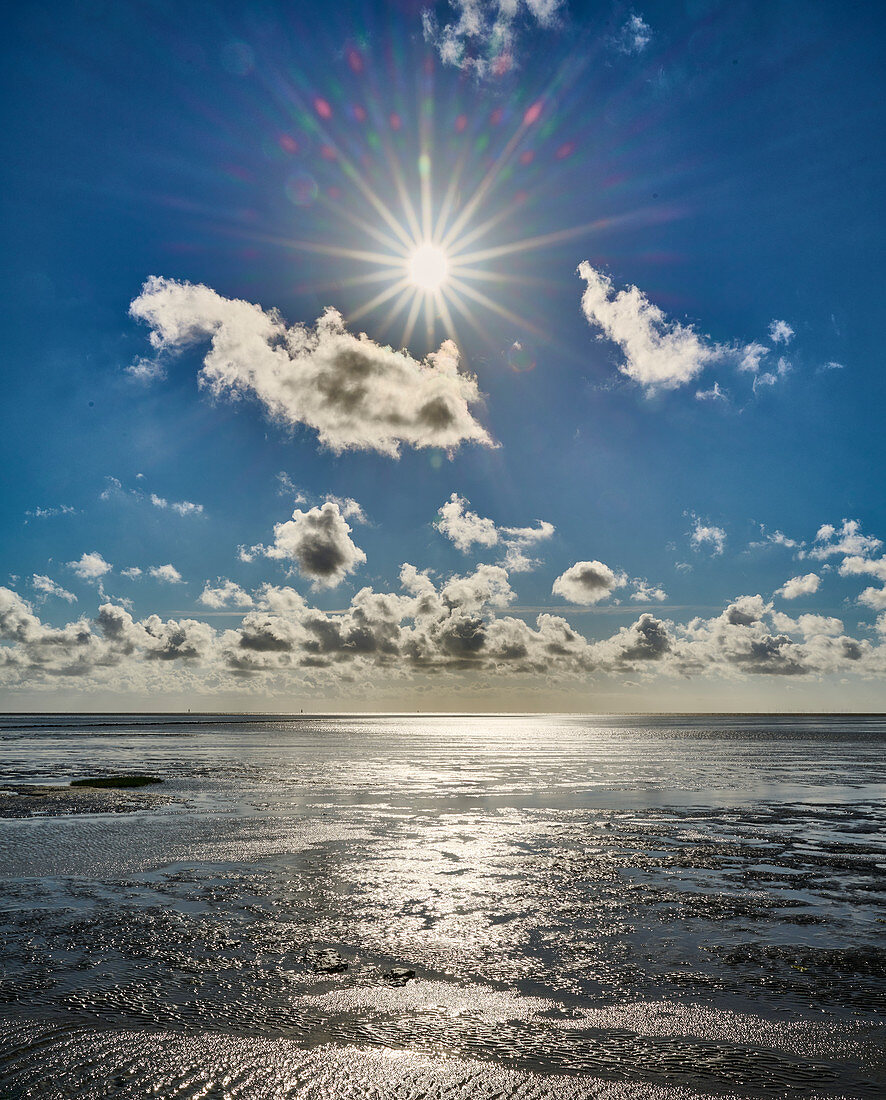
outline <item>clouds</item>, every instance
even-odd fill
[[[620,371],[650,391],[675,388],[691,381],[709,365],[724,358],[724,349],[697,333],[693,328],[671,320],[635,286],[614,293],[611,279],[584,261],[578,268],[579,275],[587,284],[581,303],[582,310],[589,323],[618,345],[624,356]]]
[[[695,551],[709,546],[711,554],[717,556],[723,555],[727,536],[723,528],[704,522],[697,516],[693,516],[693,526],[690,533],[690,543]]]
[[[215,588],[207,581],[199,598],[201,603],[212,608],[219,609],[227,607],[246,608],[252,607],[253,599],[241,586],[228,579],[219,578]]]
[[[46,575],[33,574],[32,579],[32,583],[34,588],[45,597],[52,596],[59,598],[71,603],[77,601],[77,597],[59,585]]]
[[[753,374],[753,393],[762,387],[773,386],[792,371],[791,364],[782,355],[770,369],[761,370],[765,360],[779,344],[788,344],[794,335],[794,329],[784,320],[773,320],[769,328],[771,347],[757,342],[721,344],[703,335],[693,327],[669,318],[635,285],[616,292],[610,278],[586,261],[579,265],[578,274],[587,284],[581,299],[582,312],[590,325],[619,347],[623,357],[618,370],[651,394],[678,388],[693,381],[708,367],[717,364],[729,364],[740,372]],[[711,404],[729,399],[716,380],[711,387],[695,391],[696,400]]]
[[[539,563],[529,557],[526,551],[532,546],[551,537],[556,529],[549,522],[538,520],[535,527],[499,527],[490,519],[470,510],[468,500],[453,492],[448,500],[439,510],[439,518],[434,526],[463,553],[467,553],[474,544],[486,547],[502,546],[506,552],[502,563],[512,572],[526,572]]]
[[[812,548],[800,555],[821,560],[837,555],[858,556],[866,556],[880,549],[883,544],[880,539],[862,534],[859,521],[844,519],[840,528],[825,523],[818,529]]]
[[[794,335],[794,330],[786,321],[773,319],[769,327],[769,337],[773,344],[783,343],[788,344]]]
[[[454,19],[442,23],[434,11],[427,9],[423,12],[424,39],[436,48],[444,64],[457,67],[478,77],[502,76],[515,66],[515,46],[522,24],[549,27],[554,24],[565,0],[449,0],[446,14]]]
[[[639,14],[632,13],[628,18],[614,38],[613,43],[618,50],[627,54],[639,54],[647,47],[652,38],[652,32],[650,27]]]
[[[188,501],[170,502],[154,493],[150,493],[150,502],[156,507],[162,509],[169,509],[182,516],[202,515],[204,511],[203,505]]]
[[[350,538],[351,527],[345,519],[337,502],[329,501],[321,507],[315,507],[306,512],[296,508],[290,520],[274,525],[274,545],[262,549],[266,557],[292,561],[302,575],[310,580],[315,588],[334,587],[366,560],[366,555]]]
[[[611,594],[615,589],[624,585],[627,580],[626,574],[616,573],[605,564],[597,560],[577,562],[554,580],[552,592],[568,601],[584,605],[597,603]]]
[[[776,594],[781,595],[784,599],[791,600],[818,592],[821,582],[820,577],[814,573],[809,573],[802,576],[796,576],[786,581],[784,585],[777,590]]]
[[[164,583],[171,584],[183,583],[183,579],[180,573],[173,565],[168,563],[163,565],[151,567],[149,573],[151,577]]]
[[[112,565],[105,560],[100,553],[94,551],[89,553],[84,552],[79,561],[67,562],[68,567],[82,580],[91,581],[99,580],[113,569]]]
[[[124,499],[132,499],[143,502],[147,501],[156,508],[163,510],[169,510],[183,517],[188,516],[192,517],[204,515],[204,505],[188,501],[170,501],[154,492],[146,492],[141,489],[125,487],[119,479],[109,475],[105,480],[105,486],[100,495],[99,499],[106,502]],[[139,478],[144,476],[139,474]]]
[[[0,681],[5,687],[50,685],[60,677],[85,689],[99,684],[171,690],[229,691],[251,681],[266,695],[306,686],[335,688],[356,675],[367,689],[396,679],[404,685],[423,676],[477,673],[534,677],[553,682],[630,675],[641,678],[739,680],[754,677],[820,678],[832,674],[881,678],[886,670],[886,638],[878,644],[845,635],[839,618],[804,614],[795,619],[778,612],[760,594],[739,596],[712,618],[695,618],[683,625],[646,613],[595,642],[574,630],[563,616],[541,612],[532,625],[506,611],[515,596],[504,568],[482,564],[474,572],[438,580],[410,564],[403,564],[400,593],[361,588],[343,611],[332,613],[313,608],[295,589],[264,584],[249,595],[253,605],[234,628],[217,630],[195,618],[165,619],[155,613],[138,620],[126,607],[104,600],[93,620],[82,618],[56,629],[42,622],[27,602],[10,589],[0,586]],[[597,561],[583,583],[592,595],[614,587],[608,568]]]
[[[316,430],[320,441],[334,451],[370,449],[396,458],[402,445],[453,449],[468,441],[492,447],[492,440],[469,410],[481,397],[475,377],[458,370],[459,352],[450,340],[422,361],[347,332],[340,314],[329,308],[313,327],[285,324],[279,314],[241,300],[227,299],[205,286],[152,276],[129,308],[132,316],[151,326],[151,342],[159,355],[170,354],[195,343],[211,342],[198,377],[215,396],[252,396],[258,399],[271,417],[289,425],[306,425]]]

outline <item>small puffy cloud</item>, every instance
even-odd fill
[[[868,606],[877,611],[881,611],[886,610],[886,587],[878,588],[872,586],[863,590],[858,597],[858,603]]]
[[[840,565],[839,572],[841,576],[870,575],[886,583],[886,558],[870,559],[859,555],[847,556]]]
[[[737,365],[737,370],[745,372],[758,373],[762,359],[769,354],[769,349],[764,345],[754,342],[746,345],[740,350]]]
[[[546,28],[554,23],[564,0],[449,0],[447,7],[455,18],[450,22],[441,23],[433,11],[426,9],[423,13],[424,39],[435,48],[444,64],[456,67],[479,78],[503,76],[515,66],[515,51],[521,25],[534,23]]]
[[[841,528],[830,524],[824,524],[818,530],[812,547],[804,555],[821,561],[836,555],[865,557],[882,548],[882,541],[872,536],[862,535],[859,521],[844,519]]]
[[[152,359],[139,356],[133,363],[125,368],[126,372],[138,381],[144,383],[149,383],[163,379],[166,375],[165,367],[158,357]]]
[[[458,549],[466,554],[474,544],[489,547],[503,545],[506,554],[501,564],[510,572],[527,572],[539,563],[528,556],[527,551],[531,546],[552,536],[555,530],[554,526],[546,521],[538,521],[534,527],[498,527],[491,519],[483,517],[469,509],[469,501],[454,492],[439,511],[439,518],[434,525],[442,534],[451,540]]]
[[[595,604],[607,597],[617,588],[626,584],[628,578],[622,573],[617,573],[603,563],[597,560],[576,562],[555,580],[552,587],[552,593],[568,601],[584,605]]]
[[[310,579],[315,588],[336,586],[366,560],[366,555],[350,538],[351,527],[345,519],[338,504],[331,501],[305,512],[296,507],[291,520],[274,525],[274,545],[263,550],[269,558],[291,560],[302,575]]]
[[[202,515],[204,511],[203,505],[188,501],[171,502],[164,498],[152,492],[149,497],[151,503],[156,507],[162,509],[169,509],[182,516]]]
[[[423,361],[347,332],[340,314],[329,308],[312,328],[304,325],[287,326],[278,314],[242,300],[227,299],[206,286],[152,276],[129,308],[132,316],[151,325],[151,342],[157,351],[175,351],[199,342],[210,342],[199,377],[215,396],[255,396],[273,418],[290,425],[305,425],[317,430],[320,441],[338,453],[347,449],[370,450],[396,457],[402,445],[451,449],[470,441],[493,447],[492,439],[470,412],[470,405],[481,400],[476,378],[458,370],[459,352],[450,339]]]
[[[645,579],[636,579],[631,582],[636,590],[631,594],[630,599],[637,602],[664,602],[668,597],[663,587],[650,585]]]
[[[459,551],[467,552],[474,543],[486,546],[498,545],[499,540],[499,531],[491,519],[482,517],[467,509],[468,501],[453,491],[449,500],[439,510],[439,518],[435,525],[442,534],[451,540]]]
[[[136,566],[132,566],[121,570],[121,575],[131,579],[136,579],[144,574],[141,568]]]
[[[249,608],[253,606],[253,599],[241,586],[230,580],[223,578],[218,578],[215,588],[207,581],[199,598],[200,602],[209,607],[219,609],[231,606],[241,608]]]
[[[71,603],[77,601],[77,597],[59,585],[46,575],[40,575],[34,574],[32,578],[33,587],[45,597],[52,596],[59,598]]]
[[[183,578],[177,569],[171,564],[167,564],[151,567],[149,571],[150,576],[162,582],[174,584],[179,583],[183,583]]]
[[[721,528],[711,524],[703,523],[699,517],[693,515],[693,525],[690,535],[690,543],[694,549],[699,550],[706,546],[710,547],[712,555],[723,555],[727,536],[725,531]]]
[[[794,330],[785,320],[773,320],[769,327],[769,337],[773,344],[782,343],[787,344],[794,337]]]
[[[599,329],[605,337],[618,345],[625,357],[619,371],[646,388],[647,392],[675,388],[691,381],[710,364],[722,360],[728,350],[697,333],[693,327],[671,320],[635,286],[614,293],[611,279],[584,261],[577,270],[587,286],[582,297],[582,310],[589,324]]]
[[[89,553],[84,552],[80,560],[67,563],[68,567],[82,580],[98,580],[112,570],[113,566],[105,560],[99,552],[94,551]]]
[[[650,27],[639,14],[632,13],[612,41],[616,48],[625,54],[639,54],[647,47],[652,38],[652,32]]]
[[[845,364],[833,360],[825,363],[818,368],[819,372],[824,372],[828,371],[845,369]]]
[[[784,633],[799,633],[807,637],[819,635],[837,636],[843,633],[844,625],[840,619],[833,617],[810,614],[802,614],[796,619],[779,612],[772,612],[771,620],[775,629]]]
[[[821,582],[820,577],[813,572],[808,574],[791,578],[780,588],[776,591],[776,595],[781,595],[784,599],[791,600],[816,593],[819,589]]]

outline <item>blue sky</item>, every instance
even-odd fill
[[[807,3],[516,4],[420,4],[380,4],[129,4],[27,5],[11,15],[2,50],[4,380],[0,568],[0,679],[8,709],[191,707],[198,709],[880,709],[886,663],[881,322],[884,14],[874,5]],[[429,273],[411,259],[428,242],[435,248]]]

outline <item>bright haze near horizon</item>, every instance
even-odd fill
[[[840,2],[575,4],[559,0],[359,3],[23,4],[6,16],[2,73],[4,378],[0,566],[0,682],[5,710],[800,710],[884,709],[886,587],[881,320],[884,11]]]

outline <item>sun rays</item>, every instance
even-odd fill
[[[428,346],[445,337],[459,341],[458,326],[464,324],[485,337],[482,313],[488,310],[524,331],[544,335],[528,318],[507,307],[507,288],[539,286],[543,280],[506,267],[513,258],[593,230],[602,222],[593,222],[554,233],[526,234],[526,192],[503,189],[528,134],[542,119],[545,105],[541,98],[520,112],[513,132],[494,156],[486,156],[466,134],[461,148],[434,151],[434,99],[429,92],[418,103],[416,139],[398,133],[405,124],[398,115],[397,124],[378,134],[374,179],[352,143],[337,137],[335,119],[328,109],[316,112],[313,125],[356,194],[325,193],[317,197],[353,244],[289,238],[283,242],[288,248],[346,261],[351,271],[328,285],[347,292],[353,304],[344,311],[348,323],[371,321],[374,332],[395,334],[401,346],[408,346],[420,326]],[[520,233],[512,230],[520,214]],[[413,156],[405,155],[411,143]]]

